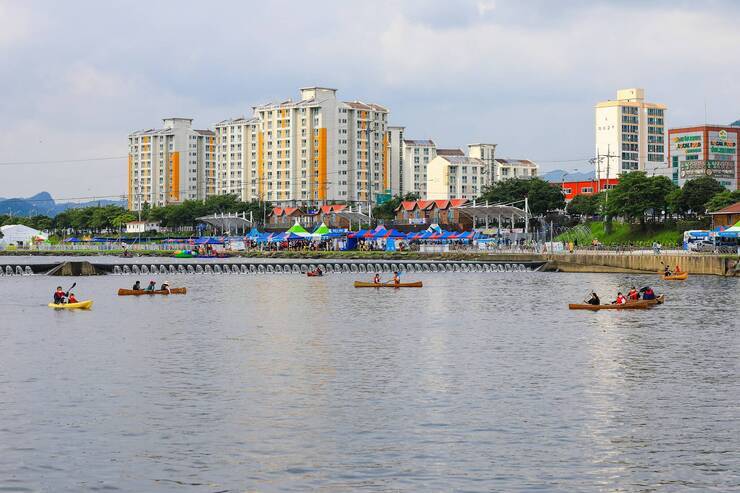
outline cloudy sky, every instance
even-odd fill
[[[60,198],[104,196],[126,193],[127,132],[159,126],[164,116],[191,116],[199,129],[228,117],[248,115],[255,104],[298,97],[298,87],[318,84],[338,88],[341,99],[374,102],[390,107],[392,124],[404,125],[410,138],[432,138],[441,146],[463,146],[471,142],[496,142],[499,156],[539,160],[543,169],[587,169],[586,161],[594,153],[593,104],[614,97],[618,87],[644,87],[649,101],[668,104],[668,126],[702,123],[706,120],[723,125],[740,118],[740,1],[605,1],[488,0],[328,1],[222,1],[217,3],[184,1],[0,1],[0,197],[26,196],[45,189]],[[7,165],[18,162],[94,159],[76,163]]]

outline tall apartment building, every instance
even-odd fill
[[[669,147],[669,162],[672,170],[671,177],[676,184],[682,186],[688,180],[704,176],[710,176],[714,178],[729,190],[740,190],[740,149],[738,145],[740,138],[740,126],[698,125],[698,126],[670,129],[668,133]]]
[[[235,194],[243,201],[257,200],[258,168],[258,135],[260,131],[259,118],[238,118],[221,121],[213,126],[216,140],[217,194]]]
[[[256,179],[251,181],[249,187],[252,196],[278,204],[316,204],[330,201],[371,202],[375,195],[389,188],[390,172],[389,146],[387,131],[388,110],[380,105],[356,101],[346,102],[337,100],[335,88],[309,87],[300,89],[301,100],[296,102],[290,101],[261,105],[254,108],[254,116],[258,119]]]
[[[388,126],[388,143],[389,165],[390,169],[389,178],[389,188],[392,196],[405,194],[403,184],[404,172],[403,168],[404,164],[404,156],[403,149],[404,133],[405,127],[401,126]]]
[[[483,189],[489,182],[489,174],[485,173],[487,165],[483,160],[467,156],[449,155],[439,155],[430,161],[427,168],[427,174],[426,199],[433,200],[466,199],[471,200],[477,198],[481,193]]]
[[[487,181],[491,183],[495,182],[498,178],[496,174],[495,157],[496,144],[491,144],[477,143],[468,145],[468,156],[479,159],[485,163],[484,173],[490,174]]]
[[[602,179],[617,178],[620,174],[638,170],[651,172],[655,169],[665,167],[665,114],[667,109],[665,105],[645,101],[644,89],[638,88],[617,90],[617,99],[600,102],[595,106],[595,114],[596,152],[597,156],[615,156],[597,160],[596,167],[597,176]]]
[[[216,192],[215,140],[211,130],[197,130],[192,128],[192,118],[165,118],[161,129],[151,129],[132,132],[128,137],[128,209],[133,210],[141,210],[145,202],[153,206],[164,206],[170,204],[177,204],[190,199],[204,199]]]
[[[427,197],[427,170],[429,162],[437,156],[436,147],[435,143],[431,140],[417,140],[405,139],[403,142],[402,189],[404,193],[417,193],[422,198]]]
[[[530,160],[524,159],[510,159],[498,158],[494,160],[494,171],[495,181],[499,181],[516,178],[521,179],[530,179],[538,176],[539,172],[539,165]]]

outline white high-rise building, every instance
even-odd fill
[[[255,118],[236,118],[222,121],[214,125],[214,129],[216,140],[217,194],[235,194],[243,201],[257,200],[258,170],[258,134],[260,130],[259,120]]]
[[[489,174],[484,172],[488,165],[482,160],[474,157],[453,155],[439,155],[430,161],[427,168],[427,190],[426,199],[433,200],[466,199],[471,200],[477,198],[482,192],[484,187],[490,183]]]
[[[300,102],[287,101],[254,107],[254,116],[260,121],[257,136],[257,180],[251,181],[250,190],[253,197],[283,205],[316,204],[332,201],[370,203],[376,195],[389,188],[390,170],[387,128],[388,110],[380,105],[356,101],[344,102],[337,100],[335,89],[319,87],[302,88]]]
[[[404,162],[404,154],[403,149],[404,133],[405,127],[401,126],[388,126],[388,148],[390,173],[389,176],[389,184],[390,192],[392,196],[404,194],[403,182],[404,172],[403,168]]]
[[[403,193],[417,193],[422,198],[426,198],[427,194],[427,169],[429,162],[437,156],[435,143],[431,140],[418,140],[404,139],[403,144],[402,187]]]
[[[192,118],[165,118],[161,129],[151,129],[132,132],[128,137],[128,206],[130,210],[140,210],[146,202],[152,206],[164,206],[170,204],[179,204],[185,200],[204,199],[208,196],[215,194],[216,186],[215,148],[214,133],[209,130],[197,130],[192,128]]]
[[[640,88],[618,90],[616,100],[599,102],[595,107],[596,154],[601,158],[596,160],[595,171],[600,179],[617,178],[619,174],[634,171],[650,171],[665,167],[665,114],[667,109],[665,105],[646,102],[644,90]]]

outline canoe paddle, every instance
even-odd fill
[[[66,295],[68,296],[70,291],[76,286],[76,281],[71,287],[70,285],[70,289],[69,287],[65,294]]]

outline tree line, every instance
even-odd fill
[[[20,216],[0,215],[0,226],[11,224],[22,224],[42,231],[61,232],[67,231],[97,233],[122,231],[126,223],[140,219],[160,222],[162,226],[170,228],[195,228],[199,222],[196,218],[217,213],[244,213],[249,218],[250,211],[256,220],[261,220],[265,209],[268,213],[271,209],[271,204],[257,201],[247,202],[240,201],[236,195],[220,195],[208,198],[204,201],[186,200],[182,204],[159,207],[151,207],[145,203],[140,214],[115,205],[69,209],[52,217],[41,215],[26,217]]]

